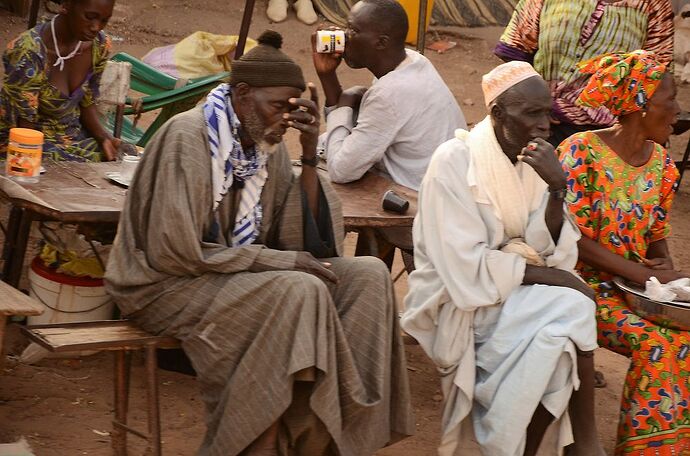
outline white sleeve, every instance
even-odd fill
[[[446,160],[433,160],[420,190],[418,203],[419,211],[415,225],[414,239],[415,243],[415,261],[419,250],[423,261],[428,261],[441,279],[452,301],[463,310],[471,310],[477,307],[497,304],[506,300],[513,290],[522,284],[526,265],[525,259],[516,254],[504,252],[490,248],[488,231],[466,180],[466,169],[457,165],[457,157],[447,161],[448,155],[444,153]],[[448,146],[447,142],[440,149]]]
[[[382,159],[386,151],[393,141],[400,128],[395,111],[384,95],[374,92],[365,94],[360,109],[356,127],[354,123],[354,113],[351,107],[340,107],[327,113],[326,153],[327,157],[329,174],[332,181],[338,183],[345,183],[359,179],[373,166]]]

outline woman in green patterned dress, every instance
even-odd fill
[[[96,161],[115,159],[119,140],[113,138],[100,123],[95,104],[101,75],[107,59],[110,43],[103,30],[112,14],[115,0],[65,0],[62,6],[62,12],[49,21],[24,32],[9,43],[3,57],[5,72],[4,82],[0,92],[0,155],[5,153],[8,140],[9,129],[14,127],[33,128],[41,131],[45,134],[44,155],[57,160]]]

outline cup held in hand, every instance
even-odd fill
[[[383,196],[382,202],[382,206],[384,210],[395,212],[400,214],[404,214],[408,210],[409,206],[409,202],[396,193],[392,190],[388,190]]]

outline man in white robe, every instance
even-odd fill
[[[555,420],[559,436],[544,454],[555,455],[568,445],[568,455],[604,455],[594,426],[592,349],[596,348],[595,307],[590,289],[574,273],[579,232],[563,205],[567,181],[548,142],[551,101],[547,85],[528,63],[512,62],[499,66],[483,78],[484,99],[491,114],[469,133],[458,129],[455,137],[437,148],[420,190],[419,209],[413,230],[416,270],[411,274],[405,312],[401,322],[403,329],[415,338],[440,369],[445,400],[442,440],[438,455],[454,455],[472,429],[485,456],[536,455],[547,427]]]

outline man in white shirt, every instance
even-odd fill
[[[326,96],[326,119],[327,129],[324,146],[331,180],[340,183],[355,181],[373,167],[397,183],[418,190],[433,152],[439,145],[452,137],[456,128],[466,128],[465,119],[453,95],[428,59],[416,52],[405,49],[405,39],[408,29],[407,14],[396,0],[362,0],[353,6],[349,14],[344,54],[321,54],[314,52],[314,63]],[[367,68],[376,78],[370,88],[356,87],[343,91],[335,71],[343,58],[350,68]]]

